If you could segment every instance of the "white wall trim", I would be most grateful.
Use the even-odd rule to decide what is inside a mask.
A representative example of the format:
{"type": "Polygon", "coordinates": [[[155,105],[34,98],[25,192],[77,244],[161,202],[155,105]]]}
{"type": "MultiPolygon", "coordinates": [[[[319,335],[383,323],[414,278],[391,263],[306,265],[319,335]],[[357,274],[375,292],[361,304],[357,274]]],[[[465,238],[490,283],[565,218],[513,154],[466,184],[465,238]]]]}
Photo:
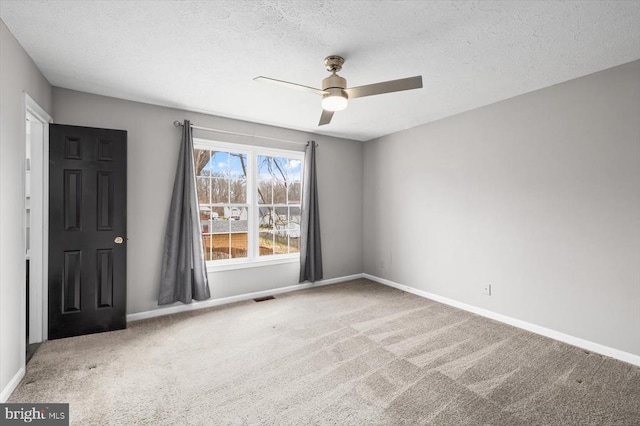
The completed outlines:
{"type": "MultiPolygon", "coordinates": [[[[49,123],[53,122],[51,117],[28,93],[23,91],[24,105],[24,120],[29,114],[42,124],[42,132],[36,144],[31,146],[32,152],[32,179],[37,181],[34,187],[38,185],[37,198],[32,196],[32,219],[35,238],[32,236],[33,247],[31,247],[31,268],[30,286],[30,313],[25,312],[22,316],[26,319],[26,314],[30,315],[30,343],[46,341],[48,337],[48,238],[49,216],[48,212],[49,166],[49,123]]],[[[21,305],[26,309],[24,301],[21,305]]]]}
{"type": "Polygon", "coordinates": [[[145,319],[201,309],[233,303],[271,295],[279,294],[332,284],[363,278],[363,274],[352,275],[318,281],[314,283],[305,283],[272,289],[222,298],[214,299],[188,304],[184,304],[142,312],[130,314],[126,316],[127,322],[132,322],[145,319]]]}
{"type": "Polygon", "coordinates": [[[42,120],[48,122],[53,122],[51,117],[34,99],[29,96],[27,92],[23,92],[25,101],[25,106],[31,113],[35,115],[42,120]]]}
{"type": "Polygon", "coordinates": [[[5,403],[19,384],[22,379],[25,375],[25,368],[21,367],[14,376],[8,383],[5,387],[0,394],[0,403],[5,403]]]}
{"type": "Polygon", "coordinates": [[[364,278],[426,298],[451,306],[519,328],[547,337],[584,349],[638,366],[640,366],[640,356],[609,347],[534,324],[461,302],[411,287],[369,274],[363,273],[364,278]]]}

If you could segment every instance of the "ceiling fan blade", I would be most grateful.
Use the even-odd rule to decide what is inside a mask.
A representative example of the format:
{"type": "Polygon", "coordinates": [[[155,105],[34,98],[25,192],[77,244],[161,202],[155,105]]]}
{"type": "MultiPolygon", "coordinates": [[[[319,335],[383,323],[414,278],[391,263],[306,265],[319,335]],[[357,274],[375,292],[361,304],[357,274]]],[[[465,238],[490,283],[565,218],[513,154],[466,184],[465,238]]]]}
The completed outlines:
{"type": "Polygon", "coordinates": [[[331,120],[334,113],[333,111],[329,111],[323,109],[320,120],[318,126],[329,124],[331,120]]]}
{"type": "Polygon", "coordinates": [[[421,88],[423,87],[422,82],[422,76],[415,76],[413,77],[372,84],[351,88],[344,89],[350,99],[381,94],[402,91],[421,88]]]}
{"type": "Polygon", "coordinates": [[[254,81],[258,81],[281,86],[294,89],[303,91],[312,92],[316,94],[323,95],[327,93],[325,91],[307,86],[271,78],[262,76],[254,77],[254,81]]]}

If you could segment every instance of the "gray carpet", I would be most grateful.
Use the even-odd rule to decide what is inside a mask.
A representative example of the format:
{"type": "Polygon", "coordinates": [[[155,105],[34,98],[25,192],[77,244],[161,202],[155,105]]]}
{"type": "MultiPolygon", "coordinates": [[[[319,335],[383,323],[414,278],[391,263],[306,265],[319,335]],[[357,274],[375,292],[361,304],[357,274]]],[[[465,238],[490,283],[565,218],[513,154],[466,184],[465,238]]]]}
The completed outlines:
{"type": "Polygon", "coordinates": [[[72,424],[87,425],[109,424],[294,425],[422,425],[640,425],[640,368],[365,280],[356,281],[280,295],[276,299],[257,303],[252,301],[131,323],[126,330],[45,342],[28,366],[26,375],[9,402],[69,402],[72,424]]]}

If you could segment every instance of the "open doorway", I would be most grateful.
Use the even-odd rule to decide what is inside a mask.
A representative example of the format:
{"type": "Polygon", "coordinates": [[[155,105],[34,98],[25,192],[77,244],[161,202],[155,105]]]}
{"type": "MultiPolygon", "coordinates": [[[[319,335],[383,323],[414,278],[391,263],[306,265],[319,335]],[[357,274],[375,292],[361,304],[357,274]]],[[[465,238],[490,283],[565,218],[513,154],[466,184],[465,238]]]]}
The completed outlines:
{"type": "Polygon", "coordinates": [[[34,101],[25,93],[25,151],[24,174],[24,213],[25,265],[26,263],[24,312],[25,324],[25,364],[33,355],[41,343],[47,339],[47,291],[48,227],[48,137],[50,116],[34,101]]]}

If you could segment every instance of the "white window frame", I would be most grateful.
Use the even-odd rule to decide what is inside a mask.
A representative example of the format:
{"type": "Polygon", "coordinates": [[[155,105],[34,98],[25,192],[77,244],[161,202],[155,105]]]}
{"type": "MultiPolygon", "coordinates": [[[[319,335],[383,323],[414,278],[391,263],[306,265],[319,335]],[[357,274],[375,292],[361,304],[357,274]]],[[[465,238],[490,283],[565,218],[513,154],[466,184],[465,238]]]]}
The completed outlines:
{"type": "Polygon", "coordinates": [[[257,241],[259,233],[258,228],[259,215],[258,210],[260,206],[257,201],[256,190],[258,179],[257,156],[284,157],[299,160],[301,164],[301,182],[304,170],[302,170],[304,163],[304,152],[272,148],[243,144],[234,143],[198,138],[194,138],[194,149],[204,149],[246,154],[247,158],[247,196],[246,203],[248,207],[248,244],[247,257],[210,261],[206,262],[208,272],[213,272],[236,269],[240,269],[298,262],[300,258],[300,253],[279,254],[264,256],[260,256],[257,241]]]}

